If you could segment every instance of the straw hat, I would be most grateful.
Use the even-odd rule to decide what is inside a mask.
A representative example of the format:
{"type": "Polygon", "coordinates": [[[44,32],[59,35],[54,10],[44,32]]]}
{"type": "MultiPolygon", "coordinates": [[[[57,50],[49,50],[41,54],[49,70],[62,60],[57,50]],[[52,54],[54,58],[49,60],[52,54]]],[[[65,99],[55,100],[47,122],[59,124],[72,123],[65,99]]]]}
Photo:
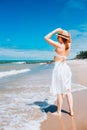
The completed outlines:
{"type": "Polygon", "coordinates": [[[57,36],[59,36],[66,39],[69,39],[69,34],[66,30],[62,30],[58,32],[57,36]]]}

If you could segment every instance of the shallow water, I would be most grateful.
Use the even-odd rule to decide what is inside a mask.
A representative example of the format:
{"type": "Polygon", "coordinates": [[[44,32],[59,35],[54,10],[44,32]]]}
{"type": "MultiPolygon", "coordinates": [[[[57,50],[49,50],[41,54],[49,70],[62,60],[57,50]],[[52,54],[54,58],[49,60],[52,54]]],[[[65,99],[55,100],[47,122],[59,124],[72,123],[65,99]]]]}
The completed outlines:
{"type": "MultiPolygon", "coordinates": [[[[30,71],[23,72],[5,76],[0,79],[0,130],[40,130],[40,123],[44,120],[46,119],[46,112],[45,110],[55,102],[56,98],[57,97],[53,97],[50,93],[51,77],[52,71],[54,64],[34,64],[34,65],[18,64],[18,66],[14,64],[14,65],[9,64],[6,69],[6,65],[0,67],[1,72],[3,71],[12,71],[14,67],[15,71],[16,70],[30,69],[30,71]],[[5,66],[5,70],[4,69],[5,66]]],[[[86,87],[79,84],[72,83],[72,92],[80,91],[84,89],[87,89],[86,87]]]]}

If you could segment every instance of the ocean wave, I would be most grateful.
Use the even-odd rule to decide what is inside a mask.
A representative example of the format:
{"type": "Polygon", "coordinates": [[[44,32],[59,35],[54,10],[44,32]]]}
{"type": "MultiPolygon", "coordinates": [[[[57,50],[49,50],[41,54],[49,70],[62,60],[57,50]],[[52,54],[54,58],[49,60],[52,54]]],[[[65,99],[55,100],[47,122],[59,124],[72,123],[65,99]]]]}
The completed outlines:
{"type": "Polygon", "coordinates": [[[26,62],[12,62],[12,64],[26,64],[26,62]]]}
{"type": "Polygon", "coordinates": [[[19,70],[12,70],[8,71],[0,72],[0,78],[7,76],[14,75],[27,72],[31,70],[29,69],[23,69],[19,70]]]}
{"type": "Polygon", "coordinates": [[[48,63],[38,63],[41,65],[46,65],[48,63]]]}

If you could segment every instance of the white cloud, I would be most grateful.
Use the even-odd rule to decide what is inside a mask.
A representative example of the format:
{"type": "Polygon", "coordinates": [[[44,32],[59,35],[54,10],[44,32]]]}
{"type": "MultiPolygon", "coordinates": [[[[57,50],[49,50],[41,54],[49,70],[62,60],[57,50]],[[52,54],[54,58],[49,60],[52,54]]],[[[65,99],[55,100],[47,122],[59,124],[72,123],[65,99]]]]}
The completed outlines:
{"type": "Polygon", "coordinates": [[[79,29],[73,30],[69,30],[70,34],[71,32],[72,40],[72,51],[76,53],[80,52],[81,51],[87,50],[87,24],[83,24],[85,25],[81,25],[80,24],[79,29]]]}
{"type": "Polygon", "coordinates": [[[48,51],[34,50],[22,50],[12,49],[0,48],[0,59],[7,59],[5,58],[10,59],[23,59],[28,60],[26,59],[30,60],[34,60],[32,59],[36,60],[40,59],[44,60],[48,60],[49,58],[49,60],[53,58],[53,54],[51,53],[54,51],[48,51]]]}

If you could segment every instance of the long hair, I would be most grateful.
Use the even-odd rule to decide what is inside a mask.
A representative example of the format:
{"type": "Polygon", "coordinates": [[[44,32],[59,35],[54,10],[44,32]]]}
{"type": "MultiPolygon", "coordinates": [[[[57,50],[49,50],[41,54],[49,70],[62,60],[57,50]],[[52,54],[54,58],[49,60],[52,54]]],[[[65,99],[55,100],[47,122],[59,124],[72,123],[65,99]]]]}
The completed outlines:
{"type": "Polygon", "coordinates": [[[69,49],[69,43],[71,43],[72,42],[71,37],[69,34],[69,39],[64,39],[66,38],[61,37],[63,42],[65,45],[65,50],[69,49]]]}

